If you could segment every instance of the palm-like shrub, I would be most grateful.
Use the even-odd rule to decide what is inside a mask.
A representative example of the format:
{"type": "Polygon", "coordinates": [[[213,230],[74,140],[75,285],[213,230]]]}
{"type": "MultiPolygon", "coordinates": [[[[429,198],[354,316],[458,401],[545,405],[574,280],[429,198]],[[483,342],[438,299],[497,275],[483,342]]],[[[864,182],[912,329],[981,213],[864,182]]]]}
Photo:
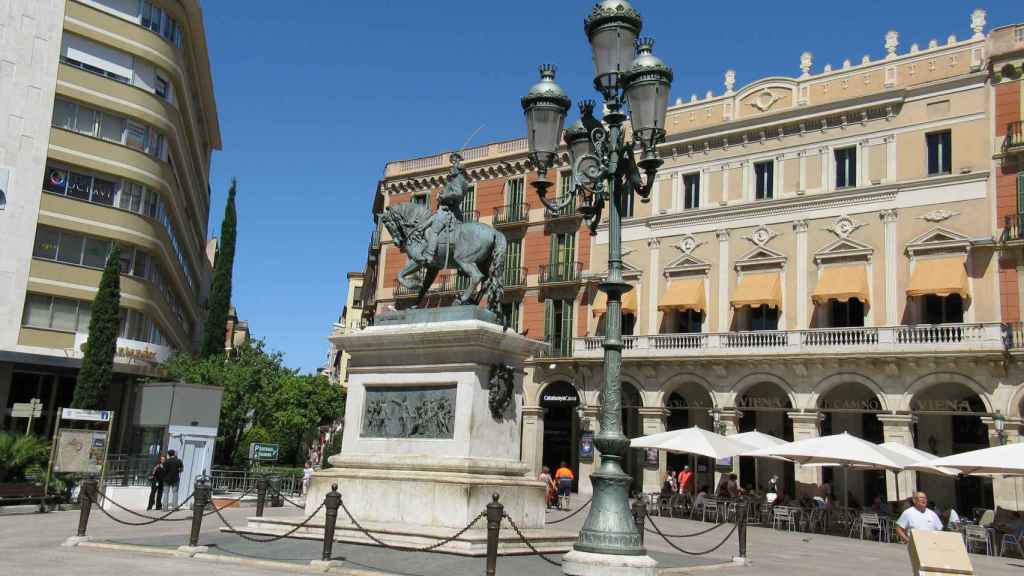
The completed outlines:
{"type": "Polygon", "coordinates": [[[6,432],[0,432],[0,482],[15,482],[24,480],[26,472],[29,468],[38,467],[45,468],[49,454],[49,444],[45,439],[34,436],[25,436],[18,434],[6,432]]]}

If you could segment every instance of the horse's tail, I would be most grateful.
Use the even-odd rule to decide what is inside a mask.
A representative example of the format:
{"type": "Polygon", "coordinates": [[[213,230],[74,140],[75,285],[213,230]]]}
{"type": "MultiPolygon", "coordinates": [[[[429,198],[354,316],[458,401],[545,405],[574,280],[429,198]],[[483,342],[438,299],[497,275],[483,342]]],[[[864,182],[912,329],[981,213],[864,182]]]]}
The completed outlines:
{"type": "Polygon", "coordinates": [[[500,305],[504,290],[504,281],[505,263],[507,251],[507,241],[503,233],[495,231],[490,266],[488,274],[489,289],[488,294],[488,307],[493,310],[500,310],[500,305]]]}

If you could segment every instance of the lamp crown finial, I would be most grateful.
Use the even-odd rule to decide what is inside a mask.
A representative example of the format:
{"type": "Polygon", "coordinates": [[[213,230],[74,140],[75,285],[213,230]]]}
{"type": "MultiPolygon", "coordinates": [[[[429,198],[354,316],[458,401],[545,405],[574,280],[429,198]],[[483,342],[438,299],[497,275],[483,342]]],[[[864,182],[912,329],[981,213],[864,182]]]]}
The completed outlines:
{"type": "Polygon", "coordinates": [[[557,66],[553,64],[543,64],[538,67],[542,79],[554,79],[557,71],[557,66]]]}
{"type": "Polygon", "coordinates": [[[641,37],[636,42],[636,50],[637,54],[651,54],[653,50],[654,43],[654,39],[650,37],[641,37]]]}
{"type": "Polygon", "coordinates": [[[594,100],[586,99],[582,100],[578,103],[578,106],[581,116],[592,116],[596,104],[594,100]]]}

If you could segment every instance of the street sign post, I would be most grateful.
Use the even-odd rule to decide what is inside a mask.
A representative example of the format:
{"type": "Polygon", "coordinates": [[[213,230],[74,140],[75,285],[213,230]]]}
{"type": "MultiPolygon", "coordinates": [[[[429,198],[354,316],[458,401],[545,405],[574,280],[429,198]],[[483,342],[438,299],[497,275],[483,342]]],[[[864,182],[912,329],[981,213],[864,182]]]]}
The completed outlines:
{"type": "Polygon", "coordinates": [[[280,449],[279,444],[253,442],[250,445],[249,456],[250,460],[259,462],[262,461],[278,461],[280,449]]]}
{"type": "Polygon", "coordinates": [[[27,418],[28,422],[26,428],[25,436],[30,435],[33,419],[41,416],[43,407],[41,400],[37,398],[32,398],[30,402],[26,403],[14,403],[12,409],[12,418],[27,418]]]}
{"type": "MultiPolygon", "coordinates": [[[[104,410],[88,410],[72,408],[63,408],[57,411],[57,415],[49,461],[43,487],[44,496],[40,505],[40,512],[46,512],[46,498],[51,477],[54,470],[54,465],[58,452],[58,441],[61,437],[61,427],[62,421],[80,421],[101,423],[107,426],[103,437],[94,437],[88,442],[89,446],[84,446],[81,441],[76,443],[72,438],[70,443],[79,450],[89,449],[86,459],[96,460],[98,455],[98,451],[102,449],[102,460],[100,464],[99,477],[101,485],[106,472],[114,415],[114,411],[104,410]]],[[[91,429],[95,425],[90,424],[87,429],[91,429]]]]}

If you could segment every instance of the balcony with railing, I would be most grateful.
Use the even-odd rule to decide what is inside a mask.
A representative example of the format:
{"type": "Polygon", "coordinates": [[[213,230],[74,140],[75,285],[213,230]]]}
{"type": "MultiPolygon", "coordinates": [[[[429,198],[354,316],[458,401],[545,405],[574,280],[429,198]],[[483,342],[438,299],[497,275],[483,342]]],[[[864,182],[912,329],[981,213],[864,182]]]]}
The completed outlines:
{"type": "Polygon", "coordinates": [[[513,289],[518,289],[525,288],[527,283],[527,269],[519,267],[512,267],[510,268],[506,268],[503,273],[503,285],[506,290],[513,289]]]}
{"type": "MultiPolygon", "coordinates": [[[[573,195],[566,204],[566,205],[557,210],[545,209],[545,218],[550,221],[573,219],[581,218],[583,216],[577,210],[576,198],[573,195]]],[[[565,196],[559,196],[554,199],[553,204],[558,205],[566,201],[565,196]]]]}
{"type": "MultiPolygon", "coordinates": [[[[548,347],[541,352],[540,356],[547,358],[569,358],[573,356],[574,342],[573,338],[559,338],[547,341],[548,347]]],[[[601,350],[599,346],[598,350],[601,350]]]]}
{"type": "Polygon", "coordinates": [[[539,265],[539,283],[542,285],[550,285],[579,283],[582,279],[583,264],[580,262],[569,261],[555,264],[545,265],[539,265]]]}
{"type": "Polygon", "coordinates": [[[1024,220],[1024,216],[1017,214],[1007,215],[1004,220],[1002,239],[1003,242],[1008,243],[1024,241],[1024,230],[1022,230],[1022,220],[1024,220]]]}
{"type": "Polygon", "coordinates": [[[1024,152],[1024,121],[1009,122],[1007,126],[1006,136],[1004,142],[1004,151],[1007,153],[1020,153],[1024,152]]]}
{"type": "Polygon", "coordinates": [[[529,217],[529,206],[524,203],[514,203],[494,208],[494,215],[493,226],[497,229],[526,225],[529,217]]]}
{"type": "MultiPolygon", "coordinates": [[[[624,356],[637,358],[650,357],[717,357],[791,355],[846,355],[951,352],[1002,352],[1014,341],[1020,348],[1024,343],[1024,334],[1000,323],[973,323],[966,324],[912,325],[765,331],[745,331],[718,333],[660,334],[623,337],[624,356]]],[[[603,337],[576,337],[574,346],[576,357],[600,358],[603,352],[602,347],[603,337]]]]}
{"type": "Polygon", "coordinates": [[[480,217],[480,212],[477,210],[462,210],[463,222],[478,222],[480,217]]]}

